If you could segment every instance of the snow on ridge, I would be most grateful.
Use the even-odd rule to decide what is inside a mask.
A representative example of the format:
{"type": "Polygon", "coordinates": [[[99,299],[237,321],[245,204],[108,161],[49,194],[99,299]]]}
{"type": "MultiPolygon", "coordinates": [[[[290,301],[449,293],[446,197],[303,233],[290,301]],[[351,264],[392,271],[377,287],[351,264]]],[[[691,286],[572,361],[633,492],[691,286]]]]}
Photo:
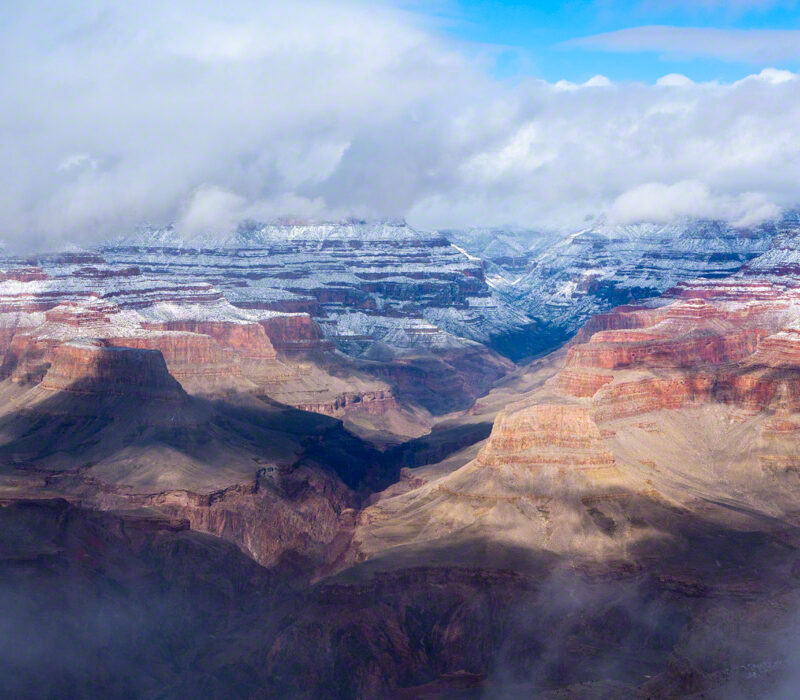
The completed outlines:
{"type": "Polygon", "coordinates": [[[375,221],[351,220],[336,222],[304,222],[280,220],[276,222],[243,224],[236,231],[228,232],[202,233],[190,235],[177,231],[173,226],[160,228],[146,227],[133,234],[119,237],[107,243],[104,248],[122,247],[205,248],[242,248],[255,247],[284,242],[305,242],[323,244],[328,241],[369,242],[395,242],[402,241],[426,243],[435,240],[443,240],[439,234],[423,232],[410,226],[402,219],[384,219],[375,221]]]}

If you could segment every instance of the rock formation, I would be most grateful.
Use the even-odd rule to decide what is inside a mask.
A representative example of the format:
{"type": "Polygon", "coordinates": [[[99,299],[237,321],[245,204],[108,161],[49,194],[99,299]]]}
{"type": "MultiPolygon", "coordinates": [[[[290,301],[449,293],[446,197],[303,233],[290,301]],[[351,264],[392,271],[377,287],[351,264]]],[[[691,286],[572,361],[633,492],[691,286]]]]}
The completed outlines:
{"type": "Polygon", "coordinates": [[[129,396],[151,400],[178,400],[186,396],[179,384],[170,374],[160,352],[156,350],[143,350],[124,347],[106,347],[87,343],[69,342],[57,346],[49,367],[40,385],[44,389],[55,392],[70,392],[86,394],[129,396]]]}
{"type": "Polygon", "coordinates": [[[562,306],[564,335],[577,331],[567,348],[518,367],[493,351],[498,339],[546,331],[554,316],[538,325],[491,289],[503,264],[519,273],[535,258],[501,249],[486,267],[443,240],[399,224],[279,225],[188,243],[166,230],[89,251],[27,261],[4,259],[0,296],[0,618],[33,654],[0,653],[0,690],[9,695],[48,695],[64,687],[85,695],[348,697],[492,696],[599,697],[764,694],[786,675],[794,653],[781,644],[800,601],[800,346],[797,247],[789,220],[746,233],[705,223],[657,255],[669,231],[655,226],[617,232],[595,227],[555,247],[595,251],[598,271],[577,270],[573,255],[561,270],[540,271],[540,292],[557,281],[574,282],[562,306]],[[577,329],[577,319],[597,307],[604,310],[577,329]],[[98,604],[104,629],[89,612],[98,604]],[[711,232],[707,250],[694,245],[711,232]]]}

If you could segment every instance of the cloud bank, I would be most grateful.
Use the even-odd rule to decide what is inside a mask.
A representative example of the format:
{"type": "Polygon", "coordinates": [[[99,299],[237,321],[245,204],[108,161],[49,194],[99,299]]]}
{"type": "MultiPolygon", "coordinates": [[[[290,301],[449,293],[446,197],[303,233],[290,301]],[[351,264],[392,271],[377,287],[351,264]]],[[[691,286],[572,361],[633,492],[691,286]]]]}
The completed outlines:
{"type": "Polygon", "coordinates": [[[768,29],[754,30],[720,29],[704,27],[644,26],[619,30],[568,41],[566,46],[621,52],[654,52],[686,57],[706,56],[729,61],[741,61],[755,63],[800,60],[800,30],[780,30],[768,29]]]}
{"type": "Polygon", "coordinates": [[[291,215],[316,218],[404,216],[424,228],[509,224],[566,228],[605,212],[624,220],[709,212],[745,222],[796,202],[800,177],[800,80],[792,72],[768,70],[733,84],[697,84],[673,73],[654,85],[612,83],[600,75],[580,85],[528,79],[509,83],[492,78],[483,52],[439,34],[425,17],[383,3],[271,2],[140,2],[134,8],[101,0],[65,3],[25,3],[13,1],[0,28],[0,237],[12,245],[44,246],[87,241],[123,232],[142,222],[175,222],[188,232],[231,227],[241,220],[291,215]]]}

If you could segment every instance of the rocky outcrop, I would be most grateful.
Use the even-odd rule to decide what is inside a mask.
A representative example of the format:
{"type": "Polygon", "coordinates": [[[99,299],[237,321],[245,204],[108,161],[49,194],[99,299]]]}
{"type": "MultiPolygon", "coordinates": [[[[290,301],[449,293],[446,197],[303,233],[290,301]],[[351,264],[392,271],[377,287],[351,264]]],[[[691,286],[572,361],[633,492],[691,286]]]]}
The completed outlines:
{"type": "Polygon", "coordinates": [[[533,469],[539,469],[545,465],[554,466],[578,472],[592,479],[601,479],[616,475],[613,456],[603,445],[600,432],[588,408],[580,405],[538,405],[510,413],[502,413],[498,416],[486,445],[479,454],[476,461],[480,466],[500,468],[510,465],[524,465],[533,469]]]}
{"type": "Polygon", "coordinates": [[[598,420],[611,420],[664,409],[673,409],[710,402],[717,402],[757,411],[780,407],[796,410],[799,404],[797,386],[800,375],[800,336],[794,328],[782,326],[792,317],[793,293],[772,287],[773,293],[753,301],[748,284],[735,290],[730,284],[721,284],[716,294],[709,283],[698,283],[698,297],[692,296],[688,286],[683,287],[676,301],[666,298],[661,308],[637,310],[627,307],[593,321],[578,335],[568,353],[566,366],[553,384],[564,395],[593,399],[598,420]]]}
{"type": "Polygon", "coordinates": [[[567,364],[576,367],[595,367],[609,370],[642,366],[655,368],[690,367],[699,364],[718,364],[740,361],[748,357],[756,350],[759,341],[767,332],[756,328],[735,331],[722,335],[710,335],[680,338],[670,338],[660,334],[640,331],[606,331],[595,333],[589,343],[574,346],[570,349],[567,364]]]}
{"type": "Polygon", "coordinates": [[[613,373],[609,372],[602,373],[594,368],[581,368],[569,367],[562,370],[558,375],[555,382],[560,391],[567,395],[577,397],[592,397],[605,385],[614,380],[613,373]]]}
{"type": "Polygon", "coordinates": [[[595,396],[593,413],[597,421],[607,421],[639,415],[655,411],[678,409],[706,401],[714,396],[715,383],[712,377],[694,374],[689,376],[653,377],[643,377],[636,379],[620,379],[603,387],[595,396]]]}
{"type": "Polygon", "coordinates": [[[338,395],[327,401],[313,403],[297,404],[297,408],[335,417],[340,417],[355,411],[372,415],[383,415],[391,410],[395,410],[399,408],[396,398],[389,390],[359,393],[346,393],[338,395]]]}
{"type": "Polygon", "coordinates": [[[352,524],[357,502],[352,492],[332,475],[306,468],[297,469],[273,465],[259,469],[252,482],[204,494],[181,491],[172,491],[131,499],[135,503],[148,506],[177,519],[185,519],[193,530],[209,533],[234,543],[263,566],[273,567],[283,562],[293,561],[293,567],[307,576],[337,557],[347,539],[340,537],[352,524]]]}
{"type": "Polygon", "coordinates": [[[611,312],[593,315],[574,336],[574,344],[585,343],[597,332],[619,330],[646,328],[655,324],[658,314],[658,310],[650,310],[635,306],[619,306],[611,312]]]}
{"type": "Polygon", "coordinates": [[[144,323],[142,327],[152,330],[180,331],[207,336],[214,339],[220,346],[234,350],[243,358],[262,360],[273,360],[277,358],[277,354],[262,326],[256,323],[247,323],[187,320],[156,323],[144,323]]]}
{"type": "Polygon", "coordinates": [[[163,357],[159,351],[116,347],[106,347],[85,343],[70,342],[60,345],[55,351],[50,366],[41,383],[41,387],[50,391],[86,394],[131,396],[143,399],[177,401],[183,399],[185,394],[176,380],[170,375],[163,357]]]}
{"type": "Polygon", "coordinates": [[[41,381],[48,369],[57,343],[50,339],[39,339],[26,332],[11,333],[11,339],[4,355],[0,373],[1,378],[9,378],[12,382],[22,384],[37,383],[41,381]]]}
{"type": "Polygon", "coordinates": [[[639,366],[669,368],[738,362],[752,355],[758,346],[759,340],[768,334],[768,327],[775,324],[775,320],[748,318],[745,310],[739,309],[728,311],[696,298],[674,303],[657,310],[648,309],[637,311],[626,308],[615,314],[605,314],[600,321],[594,321],[578,335],[569,351],[567,367],[595,367],[609,370],[639,366]],[[596,330],[599,326],[612,327],[596,330]]]}
{"type": "Polygon", "coordinates": [[[112,321],[109,312],[113,313],[113,307],[105,308],[99,307],[88,307],[74,303],[64,303],[45,312],[45,322],[55,324],[61,324],[76,328],[90,328],[97,325],[108,324],[112,321]]]}
{"type": "Polygon", "coordinates": [[[230,389],[253,390],[266,384],[291,382],[296,379],[296,373],[277,360],[277,353],[263,327],[257,323],[182,320],[159,323],[144,323],[143,327],[152,331],[161,331],[141,338],[131,339],[119,339],[118,344],[156,347],[162,350],[171,373],[180,381],[189,381],[188,388],[207,393],[226,388],[230,389]]]}
{"type": "Polygon", "coordinates": [[[275,349],[284,352],[289,352],[299,350],[330,350],[334,347],[332,342],[324,339],[320,329],[307,314],[290,314],[263,319],[260,322],[275,349]]]}
{"type": "Polygon", "coordinates": [[[48,279],[48,275],[44,273],[40,267],[19,267],[5,271],[0,271],[0,281],[11,280],[22,282],[39,281],[48,279]]]}
{"type": "Polygon", "coordinates": [[[757,349],[747,363],[752,366],[761,366],[779,369],[796,370],[800,369],[800,329],[789,327],[763,338],[759,344],[757,349]]]}
{"type": "Polygon", "coordinates": [[[182,332],[172,332],[150,333],[145,335],[102,339],[102,344],[113,347],[133,348],[158,352],[163,356],[170,374],[190,391],[200,393],[212,393],[216,390],[227,388],[253,389],[253,386],[243,376],[240,360],[235,351],[223,347],[209,336],[196,333],[182,332]]]}

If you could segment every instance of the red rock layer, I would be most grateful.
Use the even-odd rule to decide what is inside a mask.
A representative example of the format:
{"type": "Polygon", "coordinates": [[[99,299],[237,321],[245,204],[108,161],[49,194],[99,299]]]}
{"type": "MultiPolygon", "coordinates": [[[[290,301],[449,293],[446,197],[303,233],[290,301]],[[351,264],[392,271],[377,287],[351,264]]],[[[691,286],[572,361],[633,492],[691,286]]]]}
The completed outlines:
{"type": "Polygon", "coordinates": [[[241,377],[241,372],[234,351],[222,347],[211,336],[194,333],[166,332],[149,334],[145,336],[114,338],[105,339],[102,343],[115,347],[125,347],[146,350],[159,351],[163,356],[169,371],[177,380],[182,381],[192,378],[241,377]]]}
{"type": "Polygon", "coordinates": [[[110,322],[109,314],[99,309],[91,309],[70,304],[63,304],[45,312],[45,320],[50,323],[57,323],[67,325],[76,328],[87,327],[100,323],[106,324],[110,322]]]}
{"type": "Polygon", "coordinates": [[[37,281],[48,279],[48,275],[42,271],[41,267],[25,267],[23,268],[18,268],[6,271],[0,271],[0,281],[9,280],[13,280],[22,282],[37,281]]]}
{"type": "Polygon", "coordinates": [[[689,288],[682,289],[678,300],[657,309],[624,307],[592,321],[569,350],[565,368],[553,384],[561,393],[578,397],[595,397],[595,416],[602,421],[663,409],[673,409],[700,402],[717,401],[755,410],[773,407],[800,408],[800,329],[779,329],[787,317],[785,311],[795,303],[789,291],[782,297],[758,295],[755,301],[748,297],[748,287],[738,286],[735,292],[739,296],[734,303],[734,288],[723,284],[715,296],[710,285],[702,283],[698,286],[701,298],[691,297],[689,288]]]}
{"type": "Polygon", "coordinates": [[[388,411],[399,409],[396,399],[389,390],[369,392],[341,394],[330,401],[298,404],[295,407],[300,409],[334,417],[340,417],[348,413],[358,412],[373,415],[385,415],[388,411]]]}
{"type": "Polygon", "coordinates": [[[588,341],[591,336],[599,331],[644,328],[654,324],[658,314],[656,310],[651,311],[632,306],[620,306],[610,313],[598,314],[589,319],[585,325],[579,330],[572,343],[580,343],[588,341]]]}
{"type": "Polygon", "coordinates": [[[560,372],[556,378],[556,386],[560,392],[570,396],[579,397],[592,397],[606,384],[614,380],[613,374],[609,374],[600,373],[591,369],[587,370],[579,368],[565,368],[560,372]]]}
{"type": "Polygon", "coordinates": [[[182,320],[159,323],[152,323],[142,324],[146,328],[156,330],[181,331],[209,336],[223,347],[230,348],[237,351],[242,357],[256,359],[275,360],[277,355],[273,346],[263,327],[256,323],[242,323],[219,321],[209,322],[205,321],[182,320]]]}
{"type": "Polygon", "coordinates": [[[46,339],[38,339],[24,332],[20,332],[13,335],[3,358],[3,362],[0,368],[0,378],[4,379],[9,378],[16,383],[37,383],[41,381],[50,365],[55,349],[58,345],[57,341],[46,339]]]}
{"type": "Polygon", "coordinates": [[[767,408],[784,409],[795,411],[800,410],[800,372],[775,369],[767,367],[755,368],[744,367],[730,373],[723,373],[717,380],[715,398],[719,401],[730,403],[752,410],[763,410],[767,408]]]}
{"type": "Polygon", "coordinates": [[[208,494],[199,494],[186,491],[173,491],[131,499],[177,518],[185,519],[190,523],[191,529],[210,533],[233,542],[264,566],[274,566],[285,556],[323,560],[336,550],[335,539],[344,525],[352,525],[353,498],[346,488],[331,475],[312,470],[301,469],[296,473],[273,466],[259,470],[253,483],[237,485],[208,494]],[[277,478],[265,477],[267,470],[280,473],[277,478]],[[281,489],[293,495],[289,499],[281,489]],[[274,483],[280,484],[276,490],[274,483]]]}
{"type": "Polygon", "coordinates": [[[0,326],[0,358],[4,358],[12,343],[13,339],[17,332],[17,328],[16,323],[12,325],[8,325],[0,326]]]}
{"type": "Polygon", "coordinates": [[[324,340],[321,330],[313,320],[308,315],[303,315],[279,316],[263,320],[260,323],[275,349],[282,351],[324,349],[329,350],[334,348],[332,342],[324,340]]]}
{"type": "Polygon", "coordinates": [[[761,338],[766,335],[766,331],[756,328],[738,330],[722,335],[703,335],[678,338],[669,338],[659,334],[639,331],[605,331],[594,334],[588,343],[571,347],[568,354],[567,366],[574,367],[612,369],[640,366],[659,368],[688,367],[700,364],[717,364],[742,361],[755,351],[761,338]]]}
{"type": "Polygon", "coordinates": [[[41,384],[42,388],[54,391],[63,391],[86,394],[134,396],[147,399],[178,400],[186,396],[179,384],[169,373],[161,353],[157,351],[73,343],[65,343],[56,349],[52,362],[41,384]]]}
{"type": "Polygon", "coordinates": [[[800,369],[800,329],[790,328],[765,338],[760,342],[757,350],[749,361],[750,365],[762,365],[775,368],[800,369]]]}
{"type": "Polygon", "coordinates": [[[595,397],[594,406],[594,417],[599,422],[637,415],[664,409],[676,409],[696,403],[708,400],[713,394],[715,382],[713,377],[679,375],[674,377],[662,378],[651,377],[630,381],[623,381],[605,386],[595,397]]]}
{"type": "Polygon", "coordinates": [[[664,296],[689,299],[725,300],[739,301],[746,300],[765,302],[778,299],[782,293],[780,288],[768,281],[734,279],[729,281],[721,280],[695,281],[682,283],[667,291],[664,296]]]}
{"type": "Polygon", "coordinates": [[[604,447],[601,434],[587,406],[542,404],[510,413],[501,413],[497,418],[488,441],[477,457],[478,464],[489,467],[502,467],[510,465],[518,465],[538,469],[545,465],[552,465],[580,472],[593,477],[602,478],[615,474],[614,457],[604,447]]]}

